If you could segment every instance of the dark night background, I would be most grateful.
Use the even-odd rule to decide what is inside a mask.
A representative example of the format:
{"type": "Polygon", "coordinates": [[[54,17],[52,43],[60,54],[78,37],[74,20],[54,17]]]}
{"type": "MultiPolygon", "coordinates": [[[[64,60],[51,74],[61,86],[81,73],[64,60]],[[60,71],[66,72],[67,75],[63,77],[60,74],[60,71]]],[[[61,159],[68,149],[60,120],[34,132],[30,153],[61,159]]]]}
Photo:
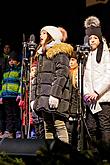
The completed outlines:
{"type": "Polygon", "coordinates": [[[36,43],[40,42],[39,41],[39,32],[42,27],[46,25],[48,25],[63,26],[68,32],[68,42],[72,43],[74,45],[79,44],[83,44],[84,32],[84,22],[85,18],[91,15],[95,15],[99,18],[101,22],[103,35],[105,36],[108,42],[110,42],[110,0],[109,0],[107,4],[99,4],[86,8],[86,2],[83,0],[62,0],[64,1],[58,0],[50,0],[52,1],[45,0],[29,1],[24,1],[22,0],[22,2],[15,0],[17,1],[10,2],[12,1],[4,1],[0,6],[0,39],[1,43],[5,42],[6,41],[10,41],[16,49],[19,49],[19,47],[22,47],[22,40],[23,32],[25,35],[27,40],[31,34],[34,34],[36,38],[36,43]]]}

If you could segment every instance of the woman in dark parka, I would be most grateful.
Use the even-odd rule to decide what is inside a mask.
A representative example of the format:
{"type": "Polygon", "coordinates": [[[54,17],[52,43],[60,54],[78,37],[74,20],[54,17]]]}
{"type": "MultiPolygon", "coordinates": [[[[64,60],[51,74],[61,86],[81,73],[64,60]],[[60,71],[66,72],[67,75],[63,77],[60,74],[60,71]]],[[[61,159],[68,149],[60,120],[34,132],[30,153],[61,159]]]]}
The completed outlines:
{"type": "Polygon", "coordinates": [[[70,96],[69,83],[69,60],[73,52],[73,48],[70,44],[64,43],[61,42],[62,35],[60,31],[57,27],[53,26],[46,26],[41,29],[40,34],[40,43],[36,51],[35,57],[38,61],[38,65],[36,73],[36,78],[32,85],[31,102],[31,107],[39,116],[42,115],[44,122],[45,134],[45,138],[48,139],[53,139],[57,137],[58,138],[63,141],[68,143],[69,141],[67,129],[65,123],[67,119],[67,114],[69,107],[70,96]]]}

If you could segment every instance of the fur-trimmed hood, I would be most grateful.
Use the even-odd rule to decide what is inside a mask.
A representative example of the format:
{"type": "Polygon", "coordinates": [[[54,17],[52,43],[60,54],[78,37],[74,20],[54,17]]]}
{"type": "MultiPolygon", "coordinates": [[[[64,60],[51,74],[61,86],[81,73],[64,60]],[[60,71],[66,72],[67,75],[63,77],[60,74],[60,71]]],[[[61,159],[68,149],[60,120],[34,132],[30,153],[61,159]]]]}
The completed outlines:
{"type": "Polygon", "coordinates": [[[70,58],[72,55],[74,50],[73,46],[69,45],[71,44],[63,43],[59,43],[61,44],[57,44],[47,50],[46,54],[47,58],[51,58],[55,56],[60,53],[64,53],[68,55],[70,58]]]}
{"type": "MultiPolygon", "coordinates": [[[[72,45],[65,43],[58,43],[56,44],[51,46],[47,48],[46,55],[48,59],[49,59],[55,56],[60,53],[64,53],[68,55],[70,58],[74,53],[74,49],[72,45]]],[[[38,57],[41,52],[42,54],[42,48],[39,48],[35,55],[35,57],[38,57]]]]}

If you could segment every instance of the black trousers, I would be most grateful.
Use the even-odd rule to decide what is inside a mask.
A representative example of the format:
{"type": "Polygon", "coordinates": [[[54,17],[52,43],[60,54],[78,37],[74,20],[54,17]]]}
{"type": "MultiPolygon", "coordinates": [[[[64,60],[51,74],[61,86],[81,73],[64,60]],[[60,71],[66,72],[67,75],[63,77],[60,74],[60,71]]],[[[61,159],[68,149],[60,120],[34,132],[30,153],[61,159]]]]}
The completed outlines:
{"type": "Polygon", "coordinates": [[[92,140],[97,141],[97,140],[102,141],[106,143],[109,143],[110,141],[110,102],[104,102],[100,103],[100,105],[102,109],[103,110],[95,114],[92,114],[88,107],[87,108],[87,112],[86,116],[87,126],[92,139],[92,140]]]}
{"type": "Polygon", "coordinates": [[[0,132],[2,132],[2,134],[5,130],[5,118],[6,114],[5,116],[4,105],[2,104],[0,104],[0,132]]]}
{"type": "Polygon", "coordinates": [[[6,98],[8,99],[3,99],[3,102],[5,114],[6,116],[5,115],[6,121],[6,130],[10,132],[19,131],[21,130],[21,124],[20,109],[18,105],[18,102],[16,102],[16,98],[6,98]]]}

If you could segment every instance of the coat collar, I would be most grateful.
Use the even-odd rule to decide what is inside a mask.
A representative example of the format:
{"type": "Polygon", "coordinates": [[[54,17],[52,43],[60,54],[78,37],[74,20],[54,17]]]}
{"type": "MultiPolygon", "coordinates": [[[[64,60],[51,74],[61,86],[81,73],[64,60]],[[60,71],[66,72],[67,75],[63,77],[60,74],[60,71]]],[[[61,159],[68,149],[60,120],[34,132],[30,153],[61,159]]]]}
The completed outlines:
{"type": "Polygon", "coordinates": [[[74,51],[73,46],[69,45],[71,44],[64,43],[60,43],[58,44],[57,44],[52,47],[48,49],[47,50],[46,54],[47,58],[51,59],[53,57],[59,54],[60,53],[64,53],[68,55],[70,58],[72,56],[73,52],[74,51]]]}

